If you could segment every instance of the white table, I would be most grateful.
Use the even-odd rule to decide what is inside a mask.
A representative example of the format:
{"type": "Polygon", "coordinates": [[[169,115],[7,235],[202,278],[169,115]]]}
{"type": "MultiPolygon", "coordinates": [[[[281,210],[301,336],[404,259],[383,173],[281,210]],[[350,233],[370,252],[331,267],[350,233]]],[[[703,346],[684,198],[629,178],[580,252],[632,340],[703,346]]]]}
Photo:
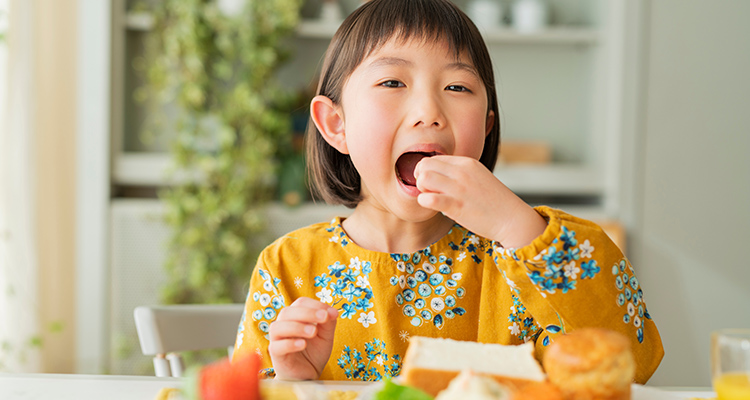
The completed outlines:
{"type": "MultiPolygon", "coordinates": [[[[153,400],[162,388],[176,388],[181,386],[181,380],[177,378],[160,378],[145,376],[85,375],[61,374],[0,374],[0,399],[5,400],[143,400],[153,400]]],[[[659,388],[670,396],[664,398],[680,399],[701,398],[709,398],[714,396],[713,392],[706,388],[659,388]]],[[[362,384],[343,382],[312,382],[309,384],[324,385],[327,389],[350,390],[358,390],[362,388],[362,384]]],[[[654,394],[654,390],[648,387],[640,388],[640,394],[654,394]]],[[[649,396],[644,398],[659,399],[658,393],[656,397],[649,396]]]]}

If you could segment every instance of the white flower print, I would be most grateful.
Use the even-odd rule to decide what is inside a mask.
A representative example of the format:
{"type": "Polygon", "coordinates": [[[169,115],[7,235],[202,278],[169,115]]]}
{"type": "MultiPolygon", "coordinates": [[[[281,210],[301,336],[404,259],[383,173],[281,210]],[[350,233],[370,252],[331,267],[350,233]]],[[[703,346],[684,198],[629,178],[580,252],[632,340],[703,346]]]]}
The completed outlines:
{"type": "Polygon", "coordinates": [[[236,338],[236,346],[238,347],[242,345],[244,337],[244,335],[242,331],[239,331],[236,338]]]}
{"type": "Polygon", "coordinates": [[[361,262],[358,257],[355,257],[350,259],[350,263],[349,266],[350,268],[358,273],[359,273],[361,266],[361,262]]]}
{"type": "Polygon", "coordinates": [[[263,358],[263,354],[260,348],[256,348],[255,353],[256,351],[256,355],[257,353],[261,359],[263,358]]]}
{"type": "Polygon", "coordinates": [[[267,307],[271,300],[270,295],[265,293],[260,296],[259,301],[262,307],[267,307]]]}
{"type": "Polygon", "coordinates": [[[301,277],[296,277],[294,280],[294,284],[297,289],[301,288],[303,284],[303,281],[301,277]]]}
{"type": "Polygon", "coordinates": [[[572,280],[578,279],[577,278],[577,276],[580,271],[580,270],[576,265],[575,261],[571,261],[570,263],[564,266],[564,275],[572,280]]]}
{"type": "Polygon", "coordinates": [[[331,290],[327,288],[323,288],[322,290],[316,293],[316,295],[320,300],[322,302],[330,304],[333,301],[332,292],[331,290]]]}
{"type": "Polygon", "coordinates": [[[370,311],[366,313],[360,313],[360,318],[359,316],[358,322],[362,323],[363,327],[367,328],[372,324],[376,323],[377,321],[375,317],[374,316],[374,311],[370,311]]]}
{"type": "Polygon", "coordinates": [[[451,275],[452,279],[458,281],[462,279],[462,273],[455,273],[451,275]]]}
{"type": "Polygon", "coordinates": [[[510,309],[512,314],[516,314],[516,309],[515,305],[511,306],[510,305],[510,309]]]}
{"type": "Polygon", "coordinates": [[[334,235],[328,240],[331,242],[338,243],[339,239],[339,236],[335,235],[334,235]]]}
{"type": "Polygon", "coordinates": [[[400,275],[398,279],[399,279],[399,286],[403,289],[405,287],[406,283],[406,277],[404,275],[400,275]]]}
{"type": "Polygon", "coordinates": [[[384,361],[382,355],[377,355],[375,358],[375,360],[378,364],[382,366],[384,361]]]}
{"type": "Polygon", "coordinates": [[[399,336],[402,341],[407,342],[408,342],[410,338],[410,335],[407,331],[403,330],[399,332],[399,336]]]}
{"type": "Polygon", "coordinates": [[[594,251],[594,247],[590,244],[589,240],[587,239],[579,246],[581,251],[580,253],[580,257],[585,258],[591,258],[592,252],[594,251]]]}
{"type": "Polygon", "coordinates": [[[436,312],[440,312],[445,306],[444,302],[441,298],[437,297],[436,297],[431,300],[430,304],[432,309],[436,312]]]}
{"type": "Polygon", "coordinates": [[[273,286],[270,280],[266,280],[263,285],[264,290],[269,291],[273,291],[273,286]]]}
{"type": "Polygon", "coordinates": [[[520,328],[517,322],[514,322],[513,325],[508,327],[508,328],[511,332],[512,335],[518,335],[520,332],[520,328]]]}
{"type": "Polygon", "coordinates": [[[474,235],[472,235],[469,239],[469,241],[471,244],[478,245],[478,244],[480,240],[478,236],[474,235]]]}
{"type": "Polygon", "coordinates": [[[370,286],[370,284],[367,276],[363,275],[361,275],[357,277],[356,287],[357,286],[361,288],[366,288],[366,287],[370,286]]]}
{"type": "Polygon", "coordinates": [[[435,266],[427,262],[424,262],[422,266],[423,270],[429,274],[432,274],[435,270],[435,266]]]}
{"type": "Polygon", "coordinates": [[[457,261],[461,262],[462,261],[466,258],[466,252],[461,252],[457,258],[457,261]]]}
{"type": "Polygon", "coordinates": [[[397,267],[398,271],[403,272],[405,271],[405,263],[403,261],[399,261],[397,264],[397,267]]]}
{"type": "Polygon", "coordinates": [[[628,315],[632,317],[635,313],[635,308],[632,302],[629,302],[627,306],[627,309],[628,315]]]}

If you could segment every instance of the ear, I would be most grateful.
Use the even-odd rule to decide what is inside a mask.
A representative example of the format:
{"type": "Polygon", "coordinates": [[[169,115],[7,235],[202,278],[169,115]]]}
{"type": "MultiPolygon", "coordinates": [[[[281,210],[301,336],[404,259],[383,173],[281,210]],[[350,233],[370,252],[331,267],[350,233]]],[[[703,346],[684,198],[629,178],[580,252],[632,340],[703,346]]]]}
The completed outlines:
{"type": "Polygon", "coordinates": [[[341,108],[335,105],[331,99],[325,96],[319,95],[312,98],[310,110],[312,119],[320,133],[326,141],[328,143],[342,154],[348,154],[348,149],[346,141],[345,129],[343,115],[341,108]]]}
{"type": "Polygon", "coordinates": [[[486,122],[486,129],[485,136],[489,135],[494,125],[495,117],[494,119],[495,113],[491,110],[488,114],[486,122]]]}

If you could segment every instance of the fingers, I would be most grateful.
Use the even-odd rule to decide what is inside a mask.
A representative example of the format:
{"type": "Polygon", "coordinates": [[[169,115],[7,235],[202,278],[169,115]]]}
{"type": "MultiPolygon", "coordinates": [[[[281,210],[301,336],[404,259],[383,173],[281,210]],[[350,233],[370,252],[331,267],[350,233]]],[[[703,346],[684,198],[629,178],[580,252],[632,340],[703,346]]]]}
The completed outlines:
{"type": "Polygon", "coordinates": [[[319,336],[332,338],[338,313],[336,309],[322,302],[309,298],[302,297],[298,299],[289,306],[282,309],[277,318],[270,326],[269,335],[269,352],[276,355],[283,355],[304,350],[307,346],[307,340],[315,338],[319,336]]]}
{"type": "Polygon", "coordinates": [[[455,189],[455,185],[461,185],[468,184],[473,175],[477,167],[487,170],[484,166],[476,160],[468,157],[454,156],[436,156],[421,159],[416,167],[414,172],[417,183],[417,188],[423,192],[442,192],[448,189],[455,189]]]}

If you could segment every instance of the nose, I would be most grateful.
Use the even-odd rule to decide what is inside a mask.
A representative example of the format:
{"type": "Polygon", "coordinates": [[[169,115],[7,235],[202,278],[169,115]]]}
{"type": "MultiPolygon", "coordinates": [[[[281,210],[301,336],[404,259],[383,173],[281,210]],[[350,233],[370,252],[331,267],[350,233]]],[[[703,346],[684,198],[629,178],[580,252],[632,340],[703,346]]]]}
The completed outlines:
{"type": "Polygon", "coordinates": [[[437,128],[445,126],[445,121],[441,103],[438,98],[431,94],[420,94],[414,96],[412,104],[412,127],[432,127],[437,128]]]}

